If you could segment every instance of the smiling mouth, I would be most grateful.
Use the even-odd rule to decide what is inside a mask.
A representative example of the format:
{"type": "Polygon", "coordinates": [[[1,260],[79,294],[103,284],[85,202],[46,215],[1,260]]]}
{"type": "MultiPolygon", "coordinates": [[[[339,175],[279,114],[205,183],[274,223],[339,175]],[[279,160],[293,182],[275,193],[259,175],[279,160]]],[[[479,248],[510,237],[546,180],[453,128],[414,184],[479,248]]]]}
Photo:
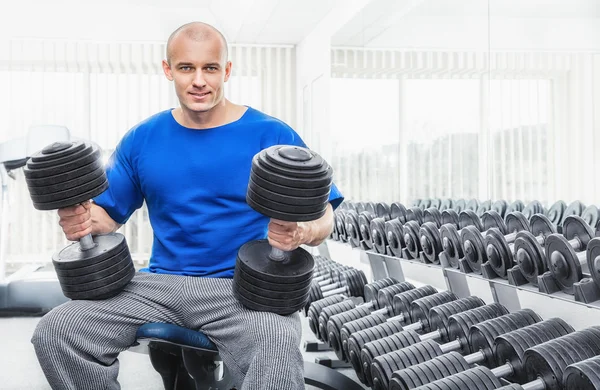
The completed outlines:
{"type": "Polygon", "coordinates": [[[209,94],[211,93],[209,92],[206,92],[202,93],[191,93],[189,94],[197,98],[202,98],[208,95],[209,94]]]}

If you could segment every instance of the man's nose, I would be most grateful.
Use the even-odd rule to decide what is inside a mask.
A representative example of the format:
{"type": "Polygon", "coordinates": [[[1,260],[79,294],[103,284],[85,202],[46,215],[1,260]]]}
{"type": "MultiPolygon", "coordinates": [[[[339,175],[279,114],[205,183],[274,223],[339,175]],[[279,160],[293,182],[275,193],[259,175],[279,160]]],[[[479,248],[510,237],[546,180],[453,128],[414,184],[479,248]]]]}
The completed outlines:
{"type": "Polygon", "coordinates": [[[194,76],[193,83],[194,86],[197,87],[204,87],[206,84],[206,82],[202,71],[197,71],[194,76]]]}

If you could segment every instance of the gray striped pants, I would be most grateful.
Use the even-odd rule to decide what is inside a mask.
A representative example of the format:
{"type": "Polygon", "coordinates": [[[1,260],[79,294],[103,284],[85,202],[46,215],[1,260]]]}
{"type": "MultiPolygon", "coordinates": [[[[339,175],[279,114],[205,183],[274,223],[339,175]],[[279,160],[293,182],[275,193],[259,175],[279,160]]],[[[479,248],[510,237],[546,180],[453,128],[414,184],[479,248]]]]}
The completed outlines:
{"type": "Polygon", "coordinates": [[[33,335],[32,339],[39,362],[48,381],[53,389],[91,390],[96,389],[121,389],[117,379],[119,366],[117,357],[119,353],[129,348],[134,343],[137,327],[150,322],[163,322],[203,331],[217,345],[223,361],[243,390],[258,389],[289,390],[304,389],[303,360],[299,347],[302,333],[298,313],[288,316],[280,316],[272,313],[258,312],[245,309],[232,295],[232,279],[205,278],[143,273],[137,273],[125,290],[115,297],[100,301],[71,301],[55,308],[41,319],[33,335]]]}

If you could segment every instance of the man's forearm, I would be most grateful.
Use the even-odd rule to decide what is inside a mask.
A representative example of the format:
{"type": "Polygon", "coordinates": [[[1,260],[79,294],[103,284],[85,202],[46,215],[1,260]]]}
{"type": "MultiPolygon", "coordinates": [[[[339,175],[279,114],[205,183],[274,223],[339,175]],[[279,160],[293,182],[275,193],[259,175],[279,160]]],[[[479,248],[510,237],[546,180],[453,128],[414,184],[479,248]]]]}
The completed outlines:
{"type": "Polygon", "coordinates": [[[92,220],[92,234],[96,235],[112,233],[116,232],[122,225],[113,220],[103,208],[95,204],[92,204],[91,212],[92,220]]]}
{"type": "Polygon", "coordinates": [[[327,209],[324,215],[319,219],[314,221],[306,222],[308,229],[309,235],[308,240],[304,245],[313,246],[317,246],[321,244],[331,233],[333,229],[334,219],[334,213],[331,204],[328,204],[327,209]]]}

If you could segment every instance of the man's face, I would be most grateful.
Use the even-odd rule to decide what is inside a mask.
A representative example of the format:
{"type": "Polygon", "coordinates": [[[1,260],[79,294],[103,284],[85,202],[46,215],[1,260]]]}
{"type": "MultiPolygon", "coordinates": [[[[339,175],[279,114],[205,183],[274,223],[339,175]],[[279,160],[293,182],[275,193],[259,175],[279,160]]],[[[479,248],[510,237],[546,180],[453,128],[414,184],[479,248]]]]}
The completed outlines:
{"type": "Polygon", "coordinates": [[[229,79],[231,72],[231,62],[226,62],[225,49],[221,40],[217,37],[213,37],[199,41],[190,38],[183,34],[172,40],[170,65],[163,60],[163,67],[165,74],[169,80],[174,81],[176,93],[183,108],[195,112],[205,112],[210,110],[222,101],[224,94],[224,83],[229,79]]]}

